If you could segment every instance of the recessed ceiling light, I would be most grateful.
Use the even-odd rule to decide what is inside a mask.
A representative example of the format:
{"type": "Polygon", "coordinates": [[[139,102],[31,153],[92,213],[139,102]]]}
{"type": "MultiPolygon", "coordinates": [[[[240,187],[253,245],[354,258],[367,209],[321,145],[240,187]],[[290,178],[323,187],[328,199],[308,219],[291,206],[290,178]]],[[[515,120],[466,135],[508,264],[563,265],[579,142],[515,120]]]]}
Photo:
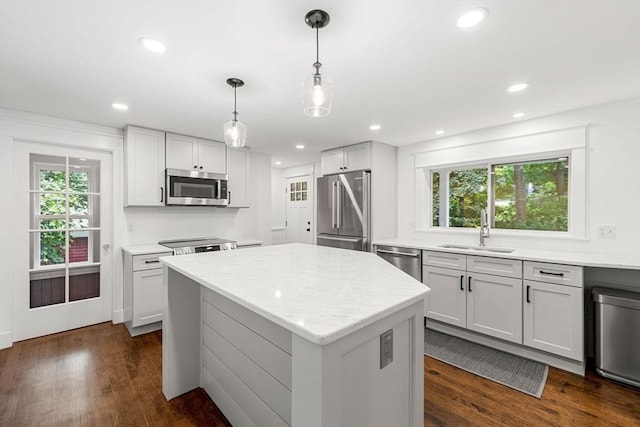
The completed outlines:
{"type": "Polygon", "coordinates": [[[368,127],[370,128],[368,129],[373,130],[380,130],[381,128],[381,126],[377,124],[374,124],[368,127]]]}
{"type": "Polygon", "coordinates": [[[521,91],[527,88],[530,85],[527,83],[516,83],[518,84],[514,84],[507,89],[507,91],[512,93],[521,91]]]}
{"type": "Polygon", "coordinates": [[[525,114],[524,112],[518,112],[511,115],[513,116],[511,117],[516,118],[520,118],[526,115],[525,114]]]}
{"type": "Polygon", "coordinates": [[[474,26],[478,24],[484,20],[488,15],[488,10],[484,8],[474,8],[464,14],[458,18],[457,23],[458,28],[469,28],[474,26]]]}
{"type": "Polygon", "coordinates": [[[443,130],[436,130],[435,133],[437,135],[441,135],[445,133],[445,131],[443,130]]]}
{"type": "Polygon", "coordinates": [[[295,148],[300,149],[304,149],[305,147],[305,146],[301,144],[297,144],[295,147],[295,148]]]}
{"type": "Polygon", "coordinates": [[[116,109],[117,110],[128,110],[128,106],[126,104],[118,103],[115,102],[111,104],[112,108],[116,109]]]}
{"type": "Polygon", "coordinates": [[[167,49],[166,50],[166,46],[162,43],[156,40],[148,38],[141,38],[140,37],[139,42],[143,47],[152,52],[157,53],[165,53],[167,49]]]}
{"type": "Polygon", "coordinates": [[[276,165],[280,165],[283,163],[280,161],[275,161],[274,164],[276,165]]]}

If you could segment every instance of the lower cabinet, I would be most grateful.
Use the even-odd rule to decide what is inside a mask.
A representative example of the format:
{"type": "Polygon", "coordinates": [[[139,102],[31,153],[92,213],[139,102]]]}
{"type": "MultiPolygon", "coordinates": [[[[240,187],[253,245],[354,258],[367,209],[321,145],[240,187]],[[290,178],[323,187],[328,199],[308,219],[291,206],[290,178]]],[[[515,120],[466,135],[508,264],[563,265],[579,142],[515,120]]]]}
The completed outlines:
{"type": "Polygon", "coordinates": [[[425,316],[429,318],[516,343],[522,343],[522,296],[521,261],[517,260],[427,252],[423,253],[423,282],[431,288],[426,306],[425,316]],[[455,268],[445,268],[441,265],[449,265],[455,268]],[[490,271],[497,274],[487,274],[483,271],[490,271]]]}
{"type": "Polygon", "coordinates": [[[543,275],[535,277],[539,280],[524,280],[524,302],[523,307],[524,345],[576,360],[584,361],[584,339],[582,271],[581,267],[526,262],[525,267],[525,279],[532,277],[527,274],[528,264],[542,266],[543,275]]]}
{"type": "MultiPolygon", "coordinates": [[[[162,320],[164,315],[163,270],[158,257],[172,255],[171,251],[157,252],[145,252],[135,249],[123,248],[124,254],[123,284],[124,296],[124,319],[133,336],[132,329],[157,322],[162,320]]],[[[139,329],[136,333],[143,333],[149,331],[139,329]]]]}

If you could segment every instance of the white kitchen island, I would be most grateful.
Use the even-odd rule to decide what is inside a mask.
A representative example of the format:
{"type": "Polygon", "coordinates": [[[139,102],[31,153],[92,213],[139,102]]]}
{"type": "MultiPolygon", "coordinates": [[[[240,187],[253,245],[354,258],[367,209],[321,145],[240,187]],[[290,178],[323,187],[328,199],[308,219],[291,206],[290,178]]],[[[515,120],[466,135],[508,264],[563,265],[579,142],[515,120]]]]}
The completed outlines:
{"type": "Polygon", "coordinates": [[[288,244],[247,249],[162,258],[167,307],[163,328],[163,391],[168,400],[201,386],[234,426],[356,427],[423,426],[423,301],[428,288],[374,254],[301,244],[288,244]],[[393,359],[381,369],[381,360],[388,360],[390,354],[393,359]],[[388,344],[388,331],[392,331],[392,348],[388,344]]]}

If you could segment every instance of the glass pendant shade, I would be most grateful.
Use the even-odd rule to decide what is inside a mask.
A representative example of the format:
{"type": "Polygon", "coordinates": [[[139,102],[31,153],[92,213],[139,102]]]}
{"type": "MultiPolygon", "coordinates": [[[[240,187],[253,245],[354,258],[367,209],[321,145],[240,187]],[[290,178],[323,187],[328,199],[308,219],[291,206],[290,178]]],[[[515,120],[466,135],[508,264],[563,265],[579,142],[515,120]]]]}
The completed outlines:
{"type": "Polygon", "coordinates": [[[235,119],[228,122],[223,125],[223,130],[225,142],[228,146],[233,147],[244,147],[246,142],[247,134],[247,127],[243,123],[235,119]]]}
{"type": "Polygon", "coordinates": [[[307,78],[304,83],[304,92],[303,96],[304,104],[304,113],[309,116],[314,117],[323,117],[329,115],[331,109],[332,99],[332,82],[326,77],[315,73],[307,78]]]}

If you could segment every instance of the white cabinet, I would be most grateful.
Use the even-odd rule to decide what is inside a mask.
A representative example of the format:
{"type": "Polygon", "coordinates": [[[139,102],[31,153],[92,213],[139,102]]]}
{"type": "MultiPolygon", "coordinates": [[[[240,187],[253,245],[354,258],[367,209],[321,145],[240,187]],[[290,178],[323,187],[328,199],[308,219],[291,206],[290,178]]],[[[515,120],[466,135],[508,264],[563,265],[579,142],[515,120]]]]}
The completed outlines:
{"type": "Polygon", "coordinates": [[[323,175],[351,171],[364,170],[371,169],[371,143],[366,142],[321,152],[321,169],[323,175]]]}
{"type": "Polygon", "coordinates": [[[142,252],[131,253],[125,250],[124,257],[124,301],[125,321],[133,335],[132,329],[163,320],[164,311],[164,296],[162,291],[163,279],[163,269],[158,257],[172,255],[171,251],[146,253],[142,252]]]}
{"type": "Polygon", "coordinates": [[[160,131],[140,128],[132,126],[127,126],[124,133],[124,155],[125,167],[124,206],[164,206],[165,140],[165,133],[160,131]]]}
{"type": "Polygon", "coordinates": [[[192,170],[203,172],[222,174],[227,174],[226,155],[226,145],[221,142],[205,140],[182,135],[167,133],[166,138],[166,167],[171,169],[192,170]]]}
{"type": "Polygon", "coordinates": [[[458,254],[423,251],[423,282],[432,289],[426,301],[425,317],[513,342],[522,343],[522,262],[518,260],[472,256],[458,254]]]}
{"type": "Polygon", "coordinates": [[[533,262],[524,262],[525,278],[524,285],[525,289],[523,314],[524,344],[531,347],[572,359],[582,361],[584,357],[583,294],[582,267],[533,262]]]}
{"type": "Polygon", "coordinates": [[[250,207],[250,197],[249,193],[250,185],[250,152],[248,148],[227,148],[227,155],[228,177],[228,185],[229,203],[228,207],[250,207]]]}

